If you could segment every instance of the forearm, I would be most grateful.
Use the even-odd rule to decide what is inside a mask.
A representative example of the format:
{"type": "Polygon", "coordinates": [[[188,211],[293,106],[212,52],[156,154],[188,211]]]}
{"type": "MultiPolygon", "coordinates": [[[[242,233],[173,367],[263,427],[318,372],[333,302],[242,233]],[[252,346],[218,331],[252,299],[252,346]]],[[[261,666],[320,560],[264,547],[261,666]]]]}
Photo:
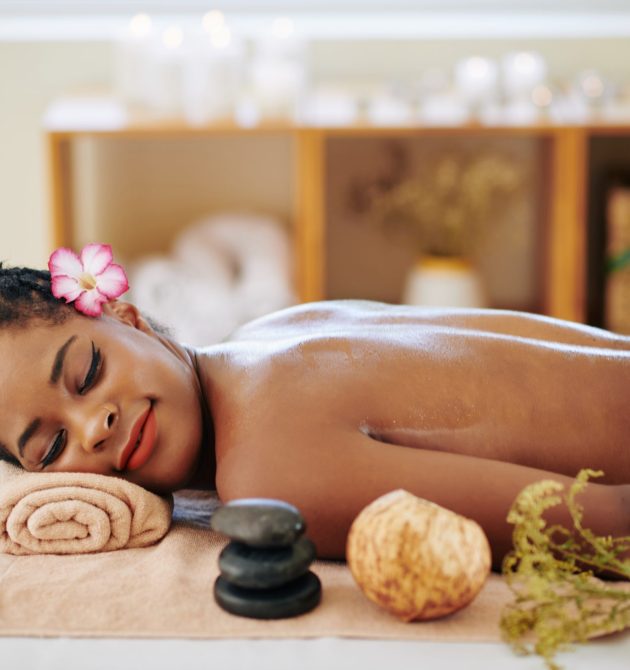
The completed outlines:
{"type": "MultiPolygon", "coordinates": [[[[630,515],[628,511],[628,485],[604,485],[590,482],[574,500],[584,513],[579,525],[587,535],[591,530],[594,536],[619,538],[630,536],[630,515]]],[[[570,531],[575,541],[575,548],[559,551],[560,556],[577,559],[577,565],[586,570],[592,570],[599,575],[620,579],[620,573],[611,565],[613,569],[602,571],[597,566],[602,555],[581,534],[569,512],[563,496],[563,503],[544,514],[549,527],[558,524],[570,531]],[[591,557],[597,562],[590,562],[591,557]]],[[[630,550],[616,556],[616,560],[630,560],[630,550]]],[[[554,535],[553,539],[562,545],[566,538],[554,535]]]]}
{"type": "MultiPolygon", "coordinates": [[[[489,486],[489,482],[482,477],[478,481],[478,486],[471,488],[470,504],[466,508],[460,506],[457,496],[452,496],[454,504],[458,507],[457,511],[478,521],[488,536],[492,549],[494,569],[500,570],[505,555],[512,550],[514,526],[507,521],[508,512],[523,489],[532,484],[545,480],[551,480],[562,484],[561,503],[548,509],[543,515],[548,526],[559,525],[573,532],[577,540],[577,533],[569,510],[563,498],[574,482],[573,478],[553,473],[511,464],[500,464],[507,466],[505,478],[492,490],[489,486]]],[[[627,510],[630,505],[627,493],[628,487],[602,484],[591,480],[575,500],[583,509],[582,526],[591,530],[595,535],[621,537],[630,533],[630,515],[627,510]]],[[[443,500],[448,508],[449,495],[443,500]]]]}
{"type": "MultiPolygon", "coordinates": [[[[380,495],[397,488],[404,488],[412,493],[477,521],[488,536],[492,549],[494,569],[500,570],[504,556],[512,549],[514,527],[507,520],[508,513],[519,493],[530,484],[547,479],[559,482],[567,493],[574,478],[533,468],[502,462],[407,448],[384,446],[382,463],[373,470],[361,463],[347,470],[353,474],[331,488],[328,495],[314,516],[312,527],[320,554],[327,556],[344,556],[345,538],[351,520],[349,512],[355,517],[361,508],[380,495]]],[[[591,482],[576,500],[584,509],[583,524],[598,535],[622,536],[629,533],[630,518],[627,488],[591,482]]],[[[549,509],[545,517],[549,524],[560,524],[568,529],[574,526],[565,503],[549,509]]],[[[340,473],[347,471],[339,460],[337,464],[340,473]]]]}
{"type": "MultiPolygon", "coordinates": [[[[630,484],[623,484],[625,485],[614,486],[619,503],[620,528],[618,532],[613,533],[613,536],[630,538],[630,484]]],[[[630,562],[630,545],[628,551],[624,553],[621,557],[623,559],[630,562]]]]}
{"type": "MultiPolygon", "coordinates": [[[[353,521],[362,509],[378,497],[396,489],[402,489],[473,519],[481,525],[491,543],[494,567],[499,569],[505,555],[512,547],[513,526],[507,522],[507,515],[518,494],[528,485],[546,479],[557,481],[568,491],[574,478],[507,462],[382,443],[363,434],[352,433],[342,436],[336,430],[329,434],[321,430],[301,430],[289,438],[257,445],[256,449],[233,450],[230,471],[222,470],[220,492],[225,500],[240,497],[272,497],[284,499],[301,509],[307,521],[310,536],[322,558],[344,558],[347,534],[353,521]]],[[[630,523],[630,498],[627,487],[606,485],[592,482],[577,500],[584,508],[584,524],[597,534],[619,536],[627,534],[630,523]]],[[[572,522],[565,504],[548,510],[547,521],[571,528],[572,522]]]]}

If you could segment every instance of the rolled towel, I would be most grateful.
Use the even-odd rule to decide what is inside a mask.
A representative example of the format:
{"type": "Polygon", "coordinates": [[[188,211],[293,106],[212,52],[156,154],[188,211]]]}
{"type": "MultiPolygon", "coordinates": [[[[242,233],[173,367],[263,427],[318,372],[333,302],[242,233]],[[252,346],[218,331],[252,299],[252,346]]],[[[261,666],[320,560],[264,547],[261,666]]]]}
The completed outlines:
{"type": "Polygon", "coordinates": [[[207,271],[201,272],[178,259],[165,257],[147,257],[136,262],[129,269],[132,300],[144,313],[169,327],[178,341],[195,346],[203,346],[220,342],[240,324],[235,318],[232,302],[233,295],[231,275],[226,263],[215,254],[209,253],[207,271]]]}
{"type": "Polygon", "coordinates": [[[196,222],[183,231],[175,241],[173,249],[174,256],[202,276],[208,264],[207,254],[211,252],[224,258],[232,269],[231,304],[237,326],[268,313],[296,304],[296,296],[292,286],[292,256],[286,229],[279,220],[264,215],[242,212],[224,212],[196,222]]]}
{"type": "Polygon", "coordinates": [[[292,285],[292,263],[287,232],[278,220],[261,215],[233,212],[227,212],[208,217],[189,226],[175,239],[171,256],[152,256],[141,258],[127,268],[131,287],[130,298],[144,313],[169,326],[178,341],[195,346],[205,346],[220,342],[242,324],[265,314],[287,307],[297,301],[292,285]]]}
{"type": "Polygon", "coordinates": [[[158,496],[134,484],[119,478],[88,473],[29,473],[7,463],[0,463],[0,552],[16,555],[49,554],[74,554],[112,551],[117,549],[143,547],[156,543],[166,534],[170,526],[172,511],[172,500],[158,496]]]}

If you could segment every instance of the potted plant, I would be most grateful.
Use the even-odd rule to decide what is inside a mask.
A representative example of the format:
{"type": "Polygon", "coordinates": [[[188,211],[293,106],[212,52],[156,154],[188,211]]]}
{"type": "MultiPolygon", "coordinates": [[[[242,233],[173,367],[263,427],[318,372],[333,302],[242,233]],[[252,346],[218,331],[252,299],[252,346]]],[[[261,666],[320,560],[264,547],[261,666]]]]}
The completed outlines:
{"type": "Polygon", "coordinates": [[[410,176],[395,180],[382,180],[363,193],[363,208],[370,220],[392,232],[402,230],[411,237],[416,247],[418,260],[410,272],[402,301],[411,304],[425,304],[459,306],[483,306],[486,302],[484,290],[474,262],[474,257],[492,222],[506,209],[524,185],[524,170],[514,157],[489,149],[475,152],[447,151],[431,156],[410,176]]]}

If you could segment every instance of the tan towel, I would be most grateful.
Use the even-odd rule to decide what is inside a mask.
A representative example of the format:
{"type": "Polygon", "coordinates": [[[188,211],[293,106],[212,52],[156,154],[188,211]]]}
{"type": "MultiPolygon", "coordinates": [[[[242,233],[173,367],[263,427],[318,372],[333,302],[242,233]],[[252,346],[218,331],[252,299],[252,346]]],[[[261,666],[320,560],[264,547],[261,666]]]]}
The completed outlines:
{"type": "Polygon", "coordinates": [[[159,541],[167,532],[171,523],[172,501],[153,494],[134,484],[118,478],[86,473],[29,473],[5,462],[0,464],[0,552],[17,555],[38,554],[69,554],[103,552],[124,548],[144,547],[159,541]]]}

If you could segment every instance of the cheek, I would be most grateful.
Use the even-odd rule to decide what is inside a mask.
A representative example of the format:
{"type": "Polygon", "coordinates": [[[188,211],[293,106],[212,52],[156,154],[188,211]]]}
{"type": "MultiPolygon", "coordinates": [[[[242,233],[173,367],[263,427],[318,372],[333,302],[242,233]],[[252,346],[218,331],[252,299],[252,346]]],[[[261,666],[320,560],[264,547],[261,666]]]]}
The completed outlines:
{"type": "Polygon", "coordinates": [[[189,397],[194,394],[193,380],[190,368],[160,343],[147,337],[143,337],[138,341],[134,342],[134,346],[130,348],[129,356],[122,361],[119,372],[122,377],[127,379],[128,383],[149,394],[154,394],[158,399],[161,397],[180,398],[184,404],[189,397]]]}
{"type": "Polygon", "coordinates": [[[164,347],[160,342],[143,339],[134,343],[133,352],[126,365],[121,365],[120,376],[126,378],[129,388],[135,388],[134,395],[149,397],[154,400],[158,419],[158,433],[159,455],[144,471],[137,471],[142,481],[136,482],[151,489],[170,490],[183,487],[194,473],[198,460],[202,437],[202,413],[194,373],[190,367],[164,347]]]}

